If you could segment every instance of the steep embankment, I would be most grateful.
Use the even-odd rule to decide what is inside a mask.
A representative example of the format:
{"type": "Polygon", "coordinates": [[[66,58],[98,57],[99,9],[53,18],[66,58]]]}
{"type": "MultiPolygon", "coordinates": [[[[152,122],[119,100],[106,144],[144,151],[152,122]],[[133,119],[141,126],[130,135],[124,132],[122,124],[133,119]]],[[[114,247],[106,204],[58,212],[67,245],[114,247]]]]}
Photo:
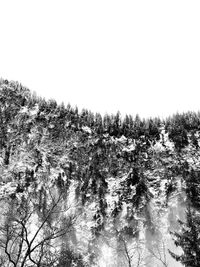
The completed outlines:
{"type": "Polygon", "coordinates": [[[18,266],[40,266],[44,264],[55,266],[107,266],[111,267],[118,266],[182,266],[169,254],[168,249],[177,255],[183,252],[181,248],[175,246],[171,233],[181,229],[178,219],[185,221],[185,210],[190,202],[194,203],[190,193],[191,183],[190,178],[192,173],[198,174],[200,170],[199,129],[199,117],[193,113],[181,115],[162,122],[158,119],[142,121],[138,116],[134,119],[129,115],[122,121],[119,114],[101,117],[99,113],[95,115],[85,110],[80,113],[68,105],[65,109],[63,105],[58,106],[55,101],[46,101],[30,94],[29,90],[17,83],[1,80],[0,99],[1,104],[0,115],[1,124],[0,141],[0,187],[1,210],[3,215],[0,237],[2,245],[1,254],[2,266],[9,266],[9,262],[18,266]],[[9,221],[10,228],[5,227],[9,221]]]}

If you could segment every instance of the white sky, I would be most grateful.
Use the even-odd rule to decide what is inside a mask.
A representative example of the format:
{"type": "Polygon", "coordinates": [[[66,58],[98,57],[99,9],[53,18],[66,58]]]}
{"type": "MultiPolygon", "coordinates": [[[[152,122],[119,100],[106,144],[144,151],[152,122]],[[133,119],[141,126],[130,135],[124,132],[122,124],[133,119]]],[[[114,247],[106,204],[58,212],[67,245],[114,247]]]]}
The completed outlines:
{"type": "Polygon", "coordinates": [[[0,77],[12,80],[17,80],[40,95],[76,105],[80,108],[84,107],[102,113],[120,110],[122,114],[127,113],[134,114],[138,113],[142,116],[168,115],[177,111],[192,110],[200,110],[200,1],[155,0],[122,1],[114,0],[70,0],[23,0],[0,0],[0,77]]]}

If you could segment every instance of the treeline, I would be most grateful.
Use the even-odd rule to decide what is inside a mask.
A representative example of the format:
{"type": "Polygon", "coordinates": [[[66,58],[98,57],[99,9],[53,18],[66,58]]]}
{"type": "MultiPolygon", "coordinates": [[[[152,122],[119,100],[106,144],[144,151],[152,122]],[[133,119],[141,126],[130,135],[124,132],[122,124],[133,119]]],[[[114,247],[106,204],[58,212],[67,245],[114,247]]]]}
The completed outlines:
{"type": "Polygon", "coordinates": [[[0,80],[1,91],[0,100],[3,105],[5,101],[10,104],[5,108],[0,110],[1,114],[0,118],[2,122],[7,123],[12,116],[13,118],[23,106],[27,106],[28,109],[32,109],[38,104],[38,108],[36,120],[38,123],[49,124],[53,124],[57,130],[54,134],[59,136],[60,128],[67,123],[68,127],[73,129],[74,131],[81,130],[83,126],[91,127],[89,128],[99,134],[104,134],[108,133],[110,136],[119,137],[123,135],[128,138],[137,139],[142,136],[149,140],[158,140],[160,136],[160,127],[164,125],[165,129],[169,134],[170,139],[174,142],[177,149],[181,149],[188,145],[188,140],[187,135],[189,132],[194,140],[192,141],[197,144],[194,133],[200,130],[200,112],[188,112],[179,114],[175,114],[165,119],[155,118],[149,118],[143,119],[136,115],[137,116],[127,115],[122,118],[119,111],[115,114],[106,114],[102,116],[100,113],[94,113],[86,109],[79,111],[77,107],[73,107],[69,104],[65,106],[64,104],[59,104],[54,100],[46,100],[29,91],[29,90],[17,82],[9,82],[6,80],[0,80]]]}

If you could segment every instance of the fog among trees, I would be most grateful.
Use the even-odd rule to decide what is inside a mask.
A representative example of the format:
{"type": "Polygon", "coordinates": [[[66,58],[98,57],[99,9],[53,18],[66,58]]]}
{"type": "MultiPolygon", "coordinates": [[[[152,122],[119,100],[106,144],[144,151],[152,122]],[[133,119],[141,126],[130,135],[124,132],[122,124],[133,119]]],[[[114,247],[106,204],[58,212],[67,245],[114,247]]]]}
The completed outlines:
{"type": "Polygon", "coordinates": [[[120,112],[103,116],[99,113],[95,114],[87,109],[81,110],[70,105],[59,104],[55,101],[41,98],[17,82],[0,79],[0,183],[0,266],[5,267],[84,267],[88,266],[109,267],[156,267],[172,267],[177,266],[200,267],[200,113],[193,112],[177,114],[164,119],[156,118],[141,119],[138,114],[135,118],[129,114],[122,118],[120,112]]]}

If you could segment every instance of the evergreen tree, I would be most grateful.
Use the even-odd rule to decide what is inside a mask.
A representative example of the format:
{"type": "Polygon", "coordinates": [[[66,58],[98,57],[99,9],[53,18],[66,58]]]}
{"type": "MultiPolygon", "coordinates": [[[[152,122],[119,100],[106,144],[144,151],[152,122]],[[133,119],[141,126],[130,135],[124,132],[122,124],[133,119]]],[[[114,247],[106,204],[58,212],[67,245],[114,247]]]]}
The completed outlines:
{"type": "Polygon", "coordinates": [[[199,179],[200,175],[199,171],[195,171],[192,169],[190,173],[186,179],[186,192],[188,199],[192,204],[193,207],[196,208],[200,209],[200,181],[199,179]]]}
{"type": "Polygon", "coordinates": [[[173,237],[174,237],[175,245],[182,248],[184,254],[180,255],[176,255],[171,251],[169,251],[173,258],[177,259],[176,260],[181,262],[184,266],[189,267],[199,267],[200,265],[200,215],[196,212],[190,207],[188,207],[186,214],[186,222],[179,221],[179,222],[181,226],[181,233],[172,233],[173,237]]]}

